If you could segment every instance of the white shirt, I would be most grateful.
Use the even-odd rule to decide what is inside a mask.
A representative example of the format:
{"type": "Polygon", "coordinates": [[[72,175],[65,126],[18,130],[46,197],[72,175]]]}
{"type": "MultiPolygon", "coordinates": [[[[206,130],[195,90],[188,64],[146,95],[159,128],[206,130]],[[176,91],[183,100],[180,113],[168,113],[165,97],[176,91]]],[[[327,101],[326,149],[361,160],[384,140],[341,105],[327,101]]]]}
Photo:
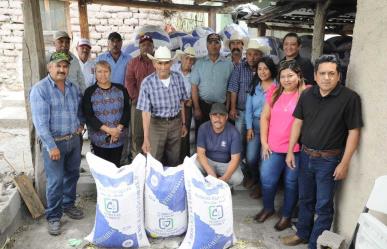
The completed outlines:
{"type": "Polygon", "coordinates": [[[167,79],[160,79],[163,84],[165,87],[169,87],[170,81],[171,80],[169,76],[167,79]]]}
{"type": "Polygon", "coordinates": [[[94,84],[95,84],[96,79],[95,78],[95,64],[96,64],[95,60],[90,59],[83,63],[80,59],[79,62],[80,66],[84,76],[85,80],[86,87],[88,87],[94,84]]]}

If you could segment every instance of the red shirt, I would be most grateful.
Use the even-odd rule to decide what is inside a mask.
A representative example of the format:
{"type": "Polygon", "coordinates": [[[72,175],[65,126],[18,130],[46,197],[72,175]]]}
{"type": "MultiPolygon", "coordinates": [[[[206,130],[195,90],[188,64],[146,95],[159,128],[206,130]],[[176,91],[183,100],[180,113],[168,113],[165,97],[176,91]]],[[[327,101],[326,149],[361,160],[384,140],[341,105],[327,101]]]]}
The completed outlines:
{"type": "Polygon", "coordinates": [[[133,102],[137,102],[137,98],[138,98],[141,85],[143,79],[155,71],[151,60],[145,59],[144,59],[139,55],[130,61],[127,65],[125,79],[125,86],[127,89],[129,96],[132,101],[133,102]]]}

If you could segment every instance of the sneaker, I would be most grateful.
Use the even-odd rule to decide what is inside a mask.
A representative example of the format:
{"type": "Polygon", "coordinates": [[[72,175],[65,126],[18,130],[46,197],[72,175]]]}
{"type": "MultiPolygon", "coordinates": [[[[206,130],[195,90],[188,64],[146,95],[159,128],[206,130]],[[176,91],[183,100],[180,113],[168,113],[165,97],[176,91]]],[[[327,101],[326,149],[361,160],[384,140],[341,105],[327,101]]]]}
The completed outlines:
{"type": "Polygon", "coordinates": [[[48,223],[48,233],[51,235],[56,236],[61,234],[61,232],[60,221],[58,220],[49,220],[48,223]]]}
{"type": "Polygon", "coordinates": [[[84,217],[84,214],[82,210],[74,206],[68,208],[64,208],[64,212],[69,218],[74,219],[80,220],[81,219],[84,217]]]}

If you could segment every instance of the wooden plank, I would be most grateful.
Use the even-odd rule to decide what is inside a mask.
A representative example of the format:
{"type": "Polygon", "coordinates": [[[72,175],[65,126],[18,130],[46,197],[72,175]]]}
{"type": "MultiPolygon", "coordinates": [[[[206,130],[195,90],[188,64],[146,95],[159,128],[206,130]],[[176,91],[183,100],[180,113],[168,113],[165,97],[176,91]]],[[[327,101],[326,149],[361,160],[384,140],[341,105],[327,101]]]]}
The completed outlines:
{"type": "Polygon", "coordinates": [[[326,0],[322,2],[318,2],[316,5],[314,22],[313,33],[312,45],[311,60],[314,64],[314,62],[318,57],[320,57],[323,51],[324,41],[325,30],[326,20],[327,10],[331,2],[331,0],[326,0]]]}
{"type": "Polygon", "coordinates": [[[30,143],[35,177],[35,187],[41,199],[45,203],[45,184],[44,169],[41,154],[41,149],[38,142],[34,127],[33,128],[31,111],[28,99],[29,92],[33,84],[37,82],[46,75],[45,54],[42,24],[39,4],[39,0],[24,0],[22,4],[24,24],[23,49],[22,57],[23,63],[23,72],[24,92],[26,101],[25,101],[27,113],[27,119],[29,128],[30,143]]]}
{"type": "Polygon", "coordinates": [[[208,12],[213,9],[214,10],[220,10],[220,8],[218,7],[212,6],[198,5],[186,4],[164,3],[159,3],[139,1],[116,0],[86,0],[87,3],[115,6],[130,7],[150,9],[167,10],[177,11],[194,12],[208,12]]]}
{"type": "Polygon", "coordinates": [[[79,17],[79,21],[80,27],[81,38],[84,38],[89,39],[90,36],[89,31],[88,15],[87,8],[87,4],[85,0],[78,0],[79,17]]]}
{"type": "Polygon", "coordinates": [[[43,215],[45,211],[44,207],[35,190],[32,184],[32,182],[26,175],[22,173],[14,178],[13,180],[21,195],[32,216],[34,219],[38,218],[43,215]]]}
{"type": "Polygon", "coordinates": [[[214,30],[216,33],[216,11],[212,10],[208,13],[208,26],[214,30]]]}

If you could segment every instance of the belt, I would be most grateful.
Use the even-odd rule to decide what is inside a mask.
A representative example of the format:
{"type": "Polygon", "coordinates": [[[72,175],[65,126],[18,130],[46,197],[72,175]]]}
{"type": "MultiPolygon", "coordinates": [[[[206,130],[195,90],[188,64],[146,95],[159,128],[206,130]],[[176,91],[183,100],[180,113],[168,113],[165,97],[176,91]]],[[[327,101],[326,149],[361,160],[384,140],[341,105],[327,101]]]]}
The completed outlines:
{"type": "Polygon", "coordinates": [[[169,121],[174,120],[180,117],[180,113],[175,116],[171,117],[161,117],[153,115],[151,115],[151,117],[158,120],[169,121]]]}
{"type": "Polygon", "coordinates": [[[61,141],[67,141],[73,138],[74,137],[79,135],[76,131],[75,133],[69,134],[62,136],[54,137],[54,141],[58,142],[61,141]]]}
{"type": "Polygon", "coordinates": [[[337,156],[341,154],[341,150],[340,149],[326,150],[315,150],[307,147],[303,145],[302,148],[303,151],[308,155],[312,157],[330,157],[337,156]]]}

